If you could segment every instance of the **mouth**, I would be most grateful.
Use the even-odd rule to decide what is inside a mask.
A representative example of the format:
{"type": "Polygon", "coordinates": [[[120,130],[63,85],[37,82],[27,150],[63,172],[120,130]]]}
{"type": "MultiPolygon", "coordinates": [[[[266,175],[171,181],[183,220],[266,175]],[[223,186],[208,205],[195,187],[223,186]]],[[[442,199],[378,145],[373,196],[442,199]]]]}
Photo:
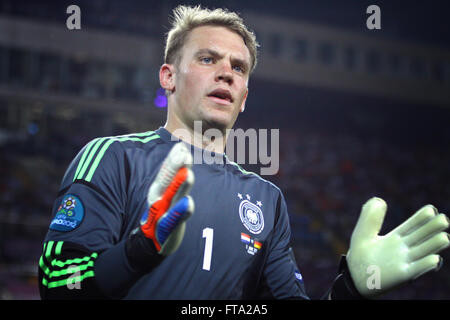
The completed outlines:
{"type": "Polygon", "coordinates": [[[229,91],[225,89],[217,89],[208,94],[208,97],[212,98],[214,101],[220,104],[224,104],[228,105],[232,103],[233,102],[233,98],[230,92],[231,91],[229,91]]]}

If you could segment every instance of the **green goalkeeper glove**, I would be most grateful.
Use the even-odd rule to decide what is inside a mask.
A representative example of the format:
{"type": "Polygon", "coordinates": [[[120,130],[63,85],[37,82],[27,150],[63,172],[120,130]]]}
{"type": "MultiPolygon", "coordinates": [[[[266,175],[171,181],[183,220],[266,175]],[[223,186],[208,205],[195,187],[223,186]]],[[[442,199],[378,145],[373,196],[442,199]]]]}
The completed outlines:
{"type": "Polygon", "coordinates": [[[347,256],[347,262],[351,277],[357,289],[362,296],[368,298],[382,294],[404,283],[411,281],[432,270],[438,270],[442,263],[442,259],[437,253],[450,245],[449,234],[441,232],[449,227],[449,219],[443,214],[438,214],[436,208],[431,205],[424,206],[402,224],[384,236],[378,235],[384,219],[387,208],[385,201],[379,198],[372,198],[363,205],[359,219],[351,237],[350,247],[347,256]]]}

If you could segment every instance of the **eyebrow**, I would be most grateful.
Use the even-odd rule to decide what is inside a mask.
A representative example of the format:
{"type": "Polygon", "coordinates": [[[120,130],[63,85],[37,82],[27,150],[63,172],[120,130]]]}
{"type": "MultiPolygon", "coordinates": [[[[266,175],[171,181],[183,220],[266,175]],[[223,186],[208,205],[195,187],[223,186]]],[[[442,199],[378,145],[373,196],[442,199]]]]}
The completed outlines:
{"type": "MultiPolygon", "coordinates": [[[[213,57],[218,59],[223,58],[223,55],[221,54],[217,51],[212,49],[205,48],[203,49],[199,49],[195,54],[196,57],[198,57],[204,54],[207,54],[213,56],[213,57]]],[[[249,63],[242,59],[236,58],[232,58],[231,61],[234,64],[236,64],[244,68],[246,72],[249,70],[249,63]]]]}

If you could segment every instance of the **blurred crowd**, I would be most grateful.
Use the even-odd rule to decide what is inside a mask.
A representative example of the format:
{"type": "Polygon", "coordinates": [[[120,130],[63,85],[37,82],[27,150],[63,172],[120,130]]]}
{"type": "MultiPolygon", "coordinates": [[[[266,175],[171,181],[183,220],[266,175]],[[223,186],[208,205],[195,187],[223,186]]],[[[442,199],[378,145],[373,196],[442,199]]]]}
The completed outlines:
{"type": "Polygon", "coordinates": [[[38,132],[14,133],[2,130],[3,135],[8,134],[8,138],[4,139],[0,147],[0,291],[0,299],[39,299],[37,288],[37,267],[42,247],[42,241],[49,223],[52,208],[64,171],[80,147],[76,135],[64,134],[62,129],[57,135],[53,129],[49,136],[43,136],[38,132]]]}
{"type": "MultiPolygon", "coordinates": [[[[278,184],[285,192],[290,210],[293,235],[298,263],[309,280],[309,290],[313,297],[320,295],[336,274],[339,257],[348,250],[351,234],[359,216],[361,207],[370,197],[377,196],[382,198],[388,203],[388,211],[380,234],[386,234],[405,220],[424,205],[430,203],[434,205],[442,212],[450,213],[450,188],[448,184],[450,173],[448,165],[450,158],[449,150],[418,145],[414,147],[401,145],[378,139],[362,139],[355,135],[314,133],[300,134],[286,133],[283,139],[283,149],[278,184]]],[[[394,292],[387,297],[398,299],[449,299],[450,268],[444,268],[441,272],[417,282],[412,286],[394,292]]]]}

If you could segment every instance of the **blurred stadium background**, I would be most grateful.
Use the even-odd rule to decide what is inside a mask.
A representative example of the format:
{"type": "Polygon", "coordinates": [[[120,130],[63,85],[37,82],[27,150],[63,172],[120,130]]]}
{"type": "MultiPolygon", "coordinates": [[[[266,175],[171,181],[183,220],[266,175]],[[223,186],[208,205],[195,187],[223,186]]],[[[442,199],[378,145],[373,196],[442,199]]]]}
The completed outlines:
{"type": "MultiPolygon", "coordinates": [[[[384,198],[389,207],[382,233],[389,231],[426,203],[432,203],[442,212],[450,214],[450,65],[448,7],[445,1],[357,1],[233,1],[186,1],[182,3],[228,8],[240,12],[255,32],[261,45],[259,65],[249,84],[250,93],[246,110],[238,120],[236,128],[280,128],[280,170],[277,175],[263,177],[275,183],[284,191],[290,211],[295,254],[311,298],[320,298],[336,274],[339,256],[345,253],[362,204],[374,195],[384,198]],[[372,3],[381,7],[381,30],[368,30],[366,9],[372,3]]],[[[167,18],[177,1],[134,1],[102,0],[86,1],[0,0],[0,299],[39,299],[36,272],[42,241],[51,217],[51,208],[64,172],[71,160],[85,143],[98,136],[108,136],[155,129],[164,124],[166,109],[158,81],[158,69],[162,62],[164,33],[169,29],[167,18]],[[81,30],[68,30],[66,7],[75,3],[81,8],[81,30]]],[[[444,252],[445,263],[441,272],[425,275],[414,283],[385,296],[389,299],[450,299],[450,253],[444,252]]],[[[257,171],[257,166],[243,166],[257,171]]]]}

